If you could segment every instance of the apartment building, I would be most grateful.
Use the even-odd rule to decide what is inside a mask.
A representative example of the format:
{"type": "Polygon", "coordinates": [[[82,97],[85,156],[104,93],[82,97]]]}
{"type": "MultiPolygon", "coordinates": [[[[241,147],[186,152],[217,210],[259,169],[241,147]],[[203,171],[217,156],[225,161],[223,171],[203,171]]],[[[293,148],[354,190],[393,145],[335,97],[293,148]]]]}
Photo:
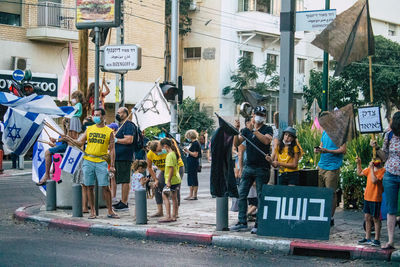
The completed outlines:
{"type": "MultiPolygon", "coordinates": [[[[203,0],[201,1],[193,1],[192,11],[190,15],[192,19],[192,31],[183,40],[184,57],[182,70],[185,84],[196,86],[196,96],[210,112],[218,112],[222,115],[231,119],[237,115],[237,107],[233,102],[233,98],[229,95],[225,96],[221,93],[223,88],[231,84],[230,76],[237,70],[237,59],[245,53],[252,58],[253,64],[259,67],[267,61],[276,65],[276,69],[279,74],[280,50],[280,14],[281,0],[247,0],[219,1],[203,0]]],[[[299,50],[296,45],[294,102],[295,108],[295,119],[300,122],[303,117],[303,107],[302,94],[303,86],[308,81],[306,77],[312,64],[306,64],[310,60],[303,47],[299,50]]],[[[279,88],[268,91],[271,99],[267,108],[269,113],[267,117],[267,122],[272,124],[272,114],[279,109],[279,88]]],[[[304,36],[304,32],[297,32],[295,40],[297,45],[304,36]]],[[[297,10],[303,10],[304,5],[303,0],[298,0],[297,5],[297,10]]],[[[259,81],[263,81],[264,77],[259,77],[259,81]]]]}
{"type": "MultiPolygon", "coordinates": [[[[40,82],[39,86],[42,94],[46,94],[56,97],[63,75],[68,55],[68,42],[72,43],[75,62],[78,66],[78,32],[75,26],[75,0],[8,0],[0,2],[0,90],[7,91],[8,86],[7,82],[11,77],[12,70],[18,69],[30,69],[33,73],[33,81],[40,82]]],[[[125,2],[123,10],[125,27],[125,44],[136,44],[142,47],[142,66],[140,70],[130,71],[125,75],[125,104],[135,104],[150,90],[156,80],[164,77],[164,49],[165,38],[164,29],[164,5],[152,6],[153,0],[134,0],[125,2]]],[[[106,109],[114,110],[116,79],[116,74],[106,73],[105,76],[111,90],[106,99],[106,109]]],[[[94,45],[89,39],[89,82],[94,81],[94,45]]],[[[111,40],[105,43],[116,44],[116,29],[111,30],[111,40]]],[[[188,88],[187,93],[193,92],[194,88],[188,88]]],[[[101,72],[100,78],[104,77],[101,72]]]]}

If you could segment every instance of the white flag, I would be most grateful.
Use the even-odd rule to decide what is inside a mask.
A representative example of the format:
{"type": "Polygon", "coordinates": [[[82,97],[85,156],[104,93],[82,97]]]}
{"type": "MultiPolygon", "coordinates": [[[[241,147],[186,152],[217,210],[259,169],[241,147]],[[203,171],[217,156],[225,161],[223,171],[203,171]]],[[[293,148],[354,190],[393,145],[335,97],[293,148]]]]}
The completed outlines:
{"type": "Polygon", "coordinates": [[[65,152],[63,159],[61,163],[61,170],[62,170],[71,174],[74,174],[82,159],[84,154],[82,151],[74,147],[70,146],[68,146],[66,151],[65,152]]]}
{"type": "Polygon", "coordinates": [[[167,100],[164,97],[158,84],[156,84],[150,91],[139,103],[135,105],[134,109],[133,120],[139,126],[141,130],[143,130],[149,127],[153,126],[167,123],[171,121],[171,115],[167,100]]]}

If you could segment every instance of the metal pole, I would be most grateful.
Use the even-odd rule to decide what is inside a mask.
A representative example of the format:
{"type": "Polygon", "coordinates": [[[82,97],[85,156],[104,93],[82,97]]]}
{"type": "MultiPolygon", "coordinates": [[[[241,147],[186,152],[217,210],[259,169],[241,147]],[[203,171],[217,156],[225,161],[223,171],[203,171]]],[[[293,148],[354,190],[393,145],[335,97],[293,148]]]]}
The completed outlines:
{"type": "Polygon", "coordinates": [[[283,0],[281,1],[280,28],[281,33],[280,56],[280,79],[279,102],[279,129],[284,130],[289,125],[293,125],[293,96],[294,74],[294,48],[295,22],[296,0],[283,0]]]}
{"type": "MultiPolygon", "coordinates": [[[[322,111],[327,111],[328,109],[329,88],[329,54],[326,52],[324,52],[323,55],[323,76],[322,83],[323,81],[322,101],[322,111]]],[[[325,8],[326,10],[330,9],[330,0],[325,0],[325,8]]]]}
{"type": "Polygon", "coordinates": [[[135,210],[136,220],[136,224],[147,224],[147,207],[146,190],[136,190],[135,193],[135,203],[136,205],[135,210]]]}
{"type": "MultiPolygon", "coordinates": [[[[124,43],[124,14],[124,5],[123,0],[121,0],[121,13],[120,34],[120,44],[123,45],[124,43]]],[[[120,85],[121,83],[120,92],[120,106],[123,107],[125,106],[125,98],[124,100],[125,94],[125,81],[124,76],[122,73],[120,76],[120,85]]]]}
{"type": "MultiPolygon", "coordinates": [[[[370,93],[370,100],[372,106],[374,101],[373,95],[373,91],[372,74],[372,56],[370,56],[368,57],[369,61],[369,75],[370,93]]],[[[373,160],[377,159],[376,158],[376,147],[373,147],[373,160]]],[[[374,132],[371,136],[372,140],[375,141],[376,139],[375,133],[374,132]]]]}
{"type": "Polygon", "coordinates": [[[217,197],[216,200],[216,230],[219,231],[229,231],[228,222],[228,197],[217,197]]]}
{"type": "Polygon", "coordinates": [[[51,211],[56,210],[56,183],[54,180],[50,180],[46,182],[46,211],[51,211]]]}
{"type": "MultiPolygon", "coordinates": [[[[99,45],[100,31],[99,27],[94,27],[95,33],[95,90],[94,99],[95,109],[99,108],[99,67],[100,49],[99,45]]],[[[99,213],[99,202],[98,204],[99,193],[98,182],[96,178],[95,180],[95,205],[96,215],[100,214],[99,213]]]]}
{"type": "Polygon", "coordinates": [[[75,217],[81,217],[83,216],[82,211],[82,186],[79,184],[73,184],[72,187],[72,216],[75,217]]]}
{"type": "MultiPolygon", "coordinates": [[[[171,73],[170,78],[172,83],[177,85],[178,73],[178,62],[179,30],[179,0],[172,0],[171,13],[171,73]]],[[[171,115],[170,132],[173,137],[176,137],[178,125],[178,119],[177,104],[178,96],[176,96],[174,101],[170,104],[171,115]]]]}

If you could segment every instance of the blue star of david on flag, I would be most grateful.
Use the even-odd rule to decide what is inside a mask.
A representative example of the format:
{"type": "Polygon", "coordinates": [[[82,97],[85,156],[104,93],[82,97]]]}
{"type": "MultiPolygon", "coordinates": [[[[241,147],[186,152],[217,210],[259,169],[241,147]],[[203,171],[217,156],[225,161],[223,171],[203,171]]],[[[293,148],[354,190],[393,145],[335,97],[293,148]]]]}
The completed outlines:
{"type": "Polygon", "coordinates": [[[21,128],[17,128],[15,122],[14,125],[11,127],[7,127],[9,132],[8,133],[7,137],[10,137],[11,138],[14,143],[17,138],[21,138],[20,134],[19,134],[21,130],[21,128]],[[16,133],[14,134],[13,135],[13,130],[16,133]]]}
{"type": "Polygon", "coordinates": [[[68,164],[73,164],[75,161],[73,157],[70,157],[68,160],[68,164]]]}
{"type": "Polygon", "coordinates": [[[84,154],[82,151],[77,148],[70,146],[68,146],[64,154],[64,156],[60,166],[61,170],[68,173],[73,174],[74,174],[83,158],[84,154]]]}

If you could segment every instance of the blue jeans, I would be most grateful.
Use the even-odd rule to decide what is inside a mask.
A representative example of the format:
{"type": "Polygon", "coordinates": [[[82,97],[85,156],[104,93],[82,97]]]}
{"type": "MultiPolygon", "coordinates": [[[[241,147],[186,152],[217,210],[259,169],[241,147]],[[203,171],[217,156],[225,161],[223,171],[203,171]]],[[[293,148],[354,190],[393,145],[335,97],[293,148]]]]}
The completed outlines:
{"type": "Polygon", "coordinates": [[[255,180],[256,183],[256,188],[257,192],[258,202],[260,204],[262,189],[263,185],[268,183],[270,176],[270,168],[260,168],[245,166],[243,170],[241,179],[239,187],[239,200],[238,204],[239,212],[238,217],[239,223],[247,224],[247,211],[248,205],[247,198],[251,187],[255,180]]]}
{"type": "Polygon", "coordinates": [[[388,210],[387,213],[391,215],[396,215],[398,210],[398,197],[400,182],[400,176],[392,174],[387,171],[386,171],[383,178],[383,183],[384,191],[386,195],[386,205],[388,210]]]}

